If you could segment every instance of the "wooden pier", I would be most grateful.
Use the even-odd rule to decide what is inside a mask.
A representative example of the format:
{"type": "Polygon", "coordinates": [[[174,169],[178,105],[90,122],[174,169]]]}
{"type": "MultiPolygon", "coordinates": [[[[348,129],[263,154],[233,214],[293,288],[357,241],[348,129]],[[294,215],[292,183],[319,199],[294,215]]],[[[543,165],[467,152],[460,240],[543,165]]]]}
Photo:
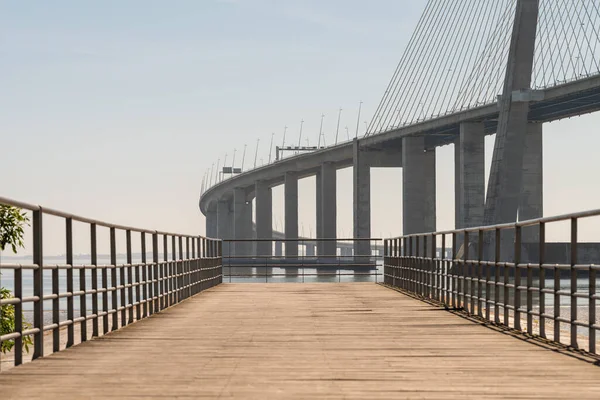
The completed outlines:
{"type": "Polygon", "coordinates": [[[520,335],[501,332],[379,285],[350,283],[346,284],[224,284],[208,290],[176,306],[100,338],[51,355],[0,374],[0,394],[2,399],[165,398],[229,398],[252,399],[284,398],[347,399],[375,399],[425,398],[446,399],[483,398],[596,399],[600,398],[600,368],[590,361],[553,347],[530,342],[520,335]]]}

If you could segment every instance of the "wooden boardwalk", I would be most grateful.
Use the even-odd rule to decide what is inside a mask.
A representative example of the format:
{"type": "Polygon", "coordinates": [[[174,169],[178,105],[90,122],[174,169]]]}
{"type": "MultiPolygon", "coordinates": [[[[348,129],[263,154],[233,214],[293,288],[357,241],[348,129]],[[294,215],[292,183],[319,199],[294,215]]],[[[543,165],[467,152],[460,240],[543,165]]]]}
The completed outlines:
{"type": "Polygon", "coordinates": [[[375,284],[225,284],[207,291],[171,309],[111,334],[0,374],[0,395],[1,399],[168,398],[227,398],[256,399],[279,398],[317,399],[485,398],[600,399],[600,368],[589,363],[499,332],[375,284]]]}

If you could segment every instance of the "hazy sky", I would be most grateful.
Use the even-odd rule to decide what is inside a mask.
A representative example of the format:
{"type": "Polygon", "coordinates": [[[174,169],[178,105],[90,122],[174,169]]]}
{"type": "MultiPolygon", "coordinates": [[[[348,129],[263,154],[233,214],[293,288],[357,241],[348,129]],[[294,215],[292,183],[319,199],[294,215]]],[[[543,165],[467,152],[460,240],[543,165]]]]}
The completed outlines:
{"type": "MultiPolygon", "coordinates": [[[[342,127],[349,126],[351,134],[355,131],[358,102],[365,101],[361,121],[370,119],[424,7],[425,0],[322,1],[312,0],[194,0],[16,1],[0,0],[0,115],[2,195],[100,219],[149,228],[190,233],[204,233],[204,220],[198,208],[201,177],[212,163],[237,149],[237,166],[241,166],[241,150],[247,142],[246,168],[252,164],[257,137],[261,139],[258,159],[268,160],[270,134],[275,131],[278,144],[286,124],[290,143],[297,140],[301,118],[305,120],[304,137],[316,144],[321,113],[326,114],[325,133],[329,144],[334,138],[338,107],[344,108],[342,127]]],[[[598,152],[600,114],[545,125],[545,215],[598,208],[598,152]]],[[[373,235],[401,234],[401,170],[373,170],[373,235]]],[[[454,225],[453,148],[449,146],[438,149],[438,229],[448,229],[454,225]]],[[[338,173],[338,235],[352,234],[351,168],[338,173]]],[[[314,178],[300,182],[300,226],[306,236],[314,232],[314,178]]],[[[281,229],[283,218],[283,189],[274,189],[274,224],[281,229]]],[[[53,254],[64,251],[58,241],[49,240],[46,251],[53,254]]],[[[487,144],[489,165],[493,138],[487,144]]]]}

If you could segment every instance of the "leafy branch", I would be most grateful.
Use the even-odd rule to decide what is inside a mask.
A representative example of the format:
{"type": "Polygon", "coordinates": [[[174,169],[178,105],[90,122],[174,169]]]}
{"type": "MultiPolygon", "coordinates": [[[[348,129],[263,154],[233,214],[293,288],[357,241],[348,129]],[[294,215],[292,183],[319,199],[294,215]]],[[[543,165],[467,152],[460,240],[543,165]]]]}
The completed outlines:
{"type": "MultiPolygon", "coordinates": [[[[13,252],[17,254],[17,249],[24,247],[23,236],[24,238],[24,227],[29,225],[29,218],[26,213],[16,207],[0,205],[0,251],[5,250],[6,246],[10,246],[13,252]]],[[[12,333],[15,331],[16,310],[14,305],[10,304],[0,306],[0,336],[12,333]]],[[[12,349],[15,344],[14,340],[0,342],[0,353],[6,353],[12,349]]],[[[13,298],[12,292],[4,287],[0,287],[0,299],[4,300],[13,298]]],[[[24,336],[22,341],[24,350],[29,353],[29,348],[33,343],[31,336],[24,336]]],[[[23,321],[23,330],[29,329],[30,325],[23,321]]]]}

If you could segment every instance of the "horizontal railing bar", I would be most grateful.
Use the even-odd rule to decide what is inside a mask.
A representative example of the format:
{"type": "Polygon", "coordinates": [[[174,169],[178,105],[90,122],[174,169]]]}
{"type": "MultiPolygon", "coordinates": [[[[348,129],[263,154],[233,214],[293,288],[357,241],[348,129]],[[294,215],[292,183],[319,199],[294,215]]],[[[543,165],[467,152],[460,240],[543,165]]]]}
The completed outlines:
{"type": "Polygon", "coordinates": [[[39,268],[39,266],[35,264],[0,264],[0,270],[5,269],[10,269],[14,270],[25,269],[35,270],[39,268]]]}
{"type": "Polygon", "coordinates": [[[566,221],[576,219],[598,216],[600,216],[600,209],[593,210],[542,218],[528,220],[494,225],[474,227],[443,231],[413,234],[390,238],[384,240],[393,240],[407,238],[426,237],[457,234],[494,231],[498,229],[500,230],[513,229],[517,227],[525,227],[554,222],[566,221]]]}
{"type": "Polygon", "coordinates": [[[246,274],[225,274],[224,277],[247,277],[254,278],[258,279],[268,277],[275,277],[279,276],[284,277],[296,277],[294,278],[305,276],[303,277],[312,276],[384,276],[380,273],[376,274],[362,273],[344,273],[340,274],[332,272],[326,272],[328,273],[315,274],[317,273],[304,274],[300,273],[294,274],[274,273],[276,274],[252,274],[254,275],[246,274]]]}
{"type": "Polygon", "coordinates": [[[32,211],[40,211],[45,214],[51,215],[83,223],[92,224],[99,226],[133,232],[155,234],[196,239],[194,238],[211,239],[202,236],[194,235],[182,234],[145,229],[116,224],[77,215],[53,209],[18,201],[0,196],[0,204],[3,204],[20,208],[32,211]]]}
{"type": "Polygon", "coordinates": [[[299,242],[303,243],[310,242],[330,242],[332,241],[341,242],[382,241],[385,239],[381,238],[317,238],[291,238],[283,238],[279,239],[275,238],[270,239],[221,239],[225,243],[248,242],[299,242]]]}

